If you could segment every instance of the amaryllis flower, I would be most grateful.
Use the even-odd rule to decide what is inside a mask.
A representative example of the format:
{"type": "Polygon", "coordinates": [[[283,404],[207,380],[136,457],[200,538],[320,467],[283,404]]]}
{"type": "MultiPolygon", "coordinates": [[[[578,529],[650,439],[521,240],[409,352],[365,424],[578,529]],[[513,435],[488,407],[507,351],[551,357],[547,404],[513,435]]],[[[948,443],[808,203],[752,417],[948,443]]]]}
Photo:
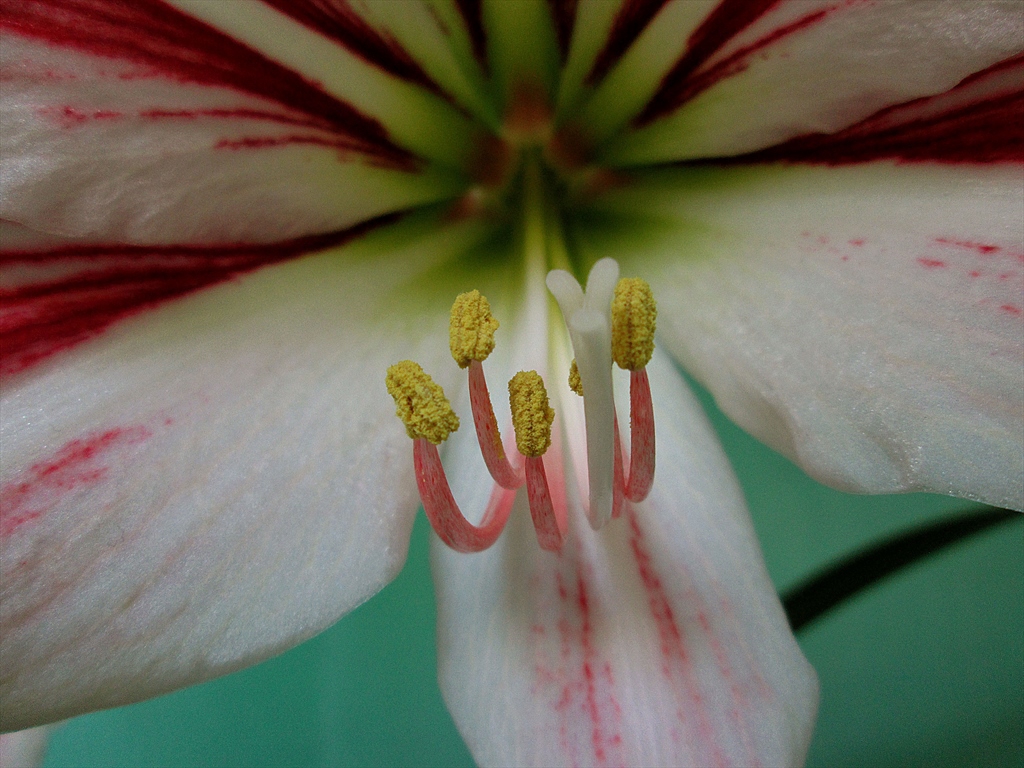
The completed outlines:
{"type": "MultiPolygon", "coordinates": [[[[802,761],[813,723],[817,684],[786,626],[733,476],[671,357],[709,387],[728,415],[828,484],[862,492],[930,490],[1021,508],[1024,485],[1022,137],[1024,19],[1017,0],[909,3],[878,0],[624,0],[620,2],[347,2],[343,0],[2,0],[2,417],[0,712],[3,729],[18,729],[144,698],[255,663],[312,635],[379,590],[402,567],[418,499],[412,445],[383,386],[387,368],[412,359],[446,390],[464,424],[441,452],[455,501],[472,523],[501,494],[479,455],[466,379],[448,351],[448,310],[456,295],[478,289],[500,323],[486,369],[502,436],[512,439],[503,386],[520,369],[541,374],[555,415],[543,463],[565,517],[564,537],[543,550],[521,492],[503,530],[483,552],[459,553],[434,538],[441,690],[477,761],[489,764],[783,765],[802,761]],[[621,487],[608,464],[588,465],[587,441],[613,455],[611,385],[586,385],[603,347],[579,360],[587,406],[565,384],[583,309],[607,324],[608,306],[573,305],[571,284],[559,310],[545,289],[552,268],[582,281],[602,259],[649,283],[657,302],[657,349],[648,367],[658,458],[651,492],[608,521],[596,489],[621,487]]],[[[628,450],[628,379],[617,382],[624,446],[628,450]]]]}

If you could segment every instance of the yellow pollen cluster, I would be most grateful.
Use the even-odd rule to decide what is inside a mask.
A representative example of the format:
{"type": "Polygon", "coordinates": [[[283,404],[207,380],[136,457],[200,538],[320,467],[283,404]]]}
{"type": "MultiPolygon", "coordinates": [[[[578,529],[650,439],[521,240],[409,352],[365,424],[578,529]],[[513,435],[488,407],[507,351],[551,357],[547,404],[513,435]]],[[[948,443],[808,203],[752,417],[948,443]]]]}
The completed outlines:
{"type": "Polygon", "coordinates": [[[568,383],[571,390],[578,395],[582,397],[583,395],[583,387],[577,364],[575,357],[571,362],[568,379],[568,383]]]}
{"type": "Polygon", "coordinates": [[[409,437],[413,439],[424,438],[437,446],[459,427],[459,421],[441,387],[432,380],[416,362],[405,360],[388,367],[385,386],[396,402],[396,414],[405,424],[409,437]]]}
{"type": "Polygon", "coordinates": [[[479,291],[473,290],[457,296],[451,310],[450,319],[450,348],[453,358],[462,369],[468,367],[473,360],[483,362],[495,347],[494,334],[500,323],[491,314],[489,302],[479,291]]]}
{"type": "Polygon", "coordinates": [[[520,371],[509,382],[510,405],[517,446],[520,453],[525,456],[536,457],[543,455],[551,444],[551,427],[555,413],[550,406],[546,390],[542,379],[536,371],[520,371]]]}
{"type": "Polygon", "coordinates": [[[612,355],[615,362],[621,368],[632,371],[643,369],[650,360],[653,353],[656,315],[657,311],[651,288],[647,282],[639,278],[622,278],[617,283],[612,304],[612,355]]]}

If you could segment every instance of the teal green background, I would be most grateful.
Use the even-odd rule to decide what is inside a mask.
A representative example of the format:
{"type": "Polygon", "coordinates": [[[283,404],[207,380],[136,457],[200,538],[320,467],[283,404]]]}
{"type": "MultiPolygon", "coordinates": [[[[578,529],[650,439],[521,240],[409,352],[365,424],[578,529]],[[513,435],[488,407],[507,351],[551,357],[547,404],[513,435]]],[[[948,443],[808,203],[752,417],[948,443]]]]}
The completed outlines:
{"type": "MultiPolygon", "coordinates": [[[[54,733],[46,766],[472,766],[472,761],[446,711],[436,683],[435,612],[428,562],[428,527],[422,514],[415,527],[406,568],[392,585],[318,637],[255,668],[144,703],[76,718],[54,733]]],[[[1015,520],[936,555],[871,588],[802,632],[798,638],[821,680],[821,706],[809,766],[876,766],[981,767],[1024,766],[1024,521],[1015,520]]],[[[743,485],[772,577],[781,592],[850,550],[908,526],[973,507],[964,501],[928,495],[865,497],[839,493],[811,481],[797,468],[735,427],[700,393],[743,485]]]]}

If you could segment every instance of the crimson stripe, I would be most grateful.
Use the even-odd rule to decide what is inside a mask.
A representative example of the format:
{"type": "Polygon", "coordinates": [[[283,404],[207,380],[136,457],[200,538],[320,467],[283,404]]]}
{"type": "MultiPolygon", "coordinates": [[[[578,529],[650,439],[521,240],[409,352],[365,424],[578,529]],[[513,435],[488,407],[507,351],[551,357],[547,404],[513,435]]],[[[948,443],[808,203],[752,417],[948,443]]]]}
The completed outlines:
{"type": "Polygon", "coordinates": [[[114,0],[0,0],[0,28],[51,44],[97,56],[130,61],[156,70],[166,77],[183,82],[225,87],[263,98],[315,119],[319,126],[345,138],[350,147],[368,155],[383,164],[409,169],[417,165],[410,152],[392,143],[382,125],[291,70],[216,29],[157,0],[133,0],[127,3],[114,0]]]}
{"type": "Polygon", "coordinates": [[[558,45],[562,61],[566,62],[573,34],[578,3],[578,0],[548,0],[549,10],[553,20],[558,45]]]}
{"type": "Polygon", "coordinates": [[[474,56],[484,72],[489,72],[489,67],[487,55],[487,40],[482,18],[481,0],[456,0],[456,6],[464,22],[471,44],[474,56]]]}
{"type": "Polygon", "coordinates": [[[628,49],[667,2],[667,0],[625,0],[614,20],[604,47],[597,56],[592,67],[585,80],[586,84],[593,85],[601,80],[621,58],[628,49]]]}
{"type": "Polygon", "coordinates": [[[337,42],[363,60],[400,79],[420,86],[438,95],[447,98],[440,88],[408,53],[396,39],[375,29],[354,11],[347,0],[261,0],[285,15],[337,42]]]}
{"type": "Polygon", "coordinates": [[[396,221],[403,214],[394,212],[341,231],[293,239],[277,243],[256,245],[199,246],[178,245],[166,246],[97,245],[61,247],[43,251],[0,251],[0,266],[66,266],[80,270],[54,279],[0,289],[0,349],[0,376],[17,374],[61,351],[95,337],[116,322],[163,303],[269,265],[275,264],[352,240],[377,227],[396,221]]]}
{"type": "Polygon", "coordinates": [[[888,107],[841,131],[831,134],[806,134],[764,149],[728,158],[710,158],[694,163],[733,164],[781,162],[838,165],[889,159],[905,162],[984,163],[1024,163],[1024,53],[998,63],[969,77],[947,92],[888,107]],[[988,87],[997,80],[1006,86],[993,91],[988,87]],[[972,100],[973,91],[982,94],[972,100]],[[941,108],[948,101],[949,107],[941,108]]]}
{"type": "MultiPolygon", "coordinates": [[[[633,124],[641,126],[673,111],[695,94],[692,81],[694,73],[728,42],[776,6],[782,0],[722,0],[700,26],[693,32],[681,57],[663,79],[658,89],[633,124]]],[[[801,21],[801,29],[819,19],[801,21]]],[[[777,40],[777,35],[773,33],[764,45],[777,40]]],[[[808,16],[819,17],[820,12],[808,16]]]]}

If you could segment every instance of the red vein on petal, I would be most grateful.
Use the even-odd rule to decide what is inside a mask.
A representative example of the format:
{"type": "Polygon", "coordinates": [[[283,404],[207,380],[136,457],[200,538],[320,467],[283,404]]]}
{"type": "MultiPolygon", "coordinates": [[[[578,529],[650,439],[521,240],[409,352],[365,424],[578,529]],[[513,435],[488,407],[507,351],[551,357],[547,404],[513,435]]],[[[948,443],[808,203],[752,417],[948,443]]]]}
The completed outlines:
{"type": "Polygon", "coordinates": [[[632,506],[627,504],[626,508],[630,531],[630,548],[634,558],[641,583],[647,595],[650,614],[658,632],[663,662],[663,674],[673,683],[676,677],[691,710],[678,712],[679,719],[685,724],[689,723],[691,716],[695,720],[693,737],[711,750],[709,758],[713,766],[725,766],[727,762],[717,740],[714,728],[709,718],[704,698],[699,686],[685,635],[676,618],[662,579],[649,552],[638,516],[632,506]]]}
{"type": "Polygon", "coordinates": [[[0,488],[0,537],[7,537],[24,526],[42,518],[66,495],[94,485],[104,480],[109,472],[109,456],[115,450],[143,442],[154,434],[147,426],[117,427],[89,434],[69,441],[48,457],[34,464],[0,488]]]}
{"type": "Polygon", "coordinates": [[[779,162],[841,165],[883,160],[902,162],[939,162],[951,164],[982,163],[1024,163],[1024,58],[1023,54],[1003,61],[970,76],[948,91],[887,107],[847,128],[832,134],[805,134],[767,148],[732,157],[703,159],[689,164],[741,164],[779,162]]]}
{"type": "Polygon", "coordinates": [[[470,42],[474,56],[485,74],[489,72],[489,67],[487,55],[487,39],[482,17],[481,0],[456,0],[456,7],[463,20],[470,42]]]}
{"type": "Polygon", "coordinates": [[[0,251],[0,268],[27,267],[67,267],[70,273],[0,288],[0,377],[20,373],[56,354],[95,337],[119,321],[191,293],[258,269],[350,241],[377,227],[392,222],[403,214],[388,214],[341,231],[268,244],[138,246],[117,244],[61,247],[40,251],[0,251]]]}
{"type": "Polygon", "coordinates": [[[625,0],[616,15],[604,46],[596,58],[592,67],[585,80],[586,84],[592,86],[601,80],[616,65],[623,55],[641,34],[666,3],[668,0],[625,0]]]}
{"type": "Polygon", "coordinates": [[[101,57],[123,60],[154,69],[166,78],[189,83],[225,87],[263,98],[316,119],[321,127],[351,141],[350,148],[366,154],[382,164],[407,169],[416,168],[416,160],[408,151],[392,143],[382,125],[295,72],[220,31],[157,0],[134,0],[130,3],[111,0],[0,0],[0,27],[15,34],[101,57]]]}
{"type": "Polygon", "coordinates": [[[776,29],[727,56],[706,69],[699,72],[692,70],[686,73],[680,73],[673,82],[669,82],[673,72],[666,76],[659,91],[633,123],[637,126],[642,126],[677,109],[720,81],[745,71],[756,54],[785,38],[823,22],[827,17],[861,0],[845,0],[844,2],[808,13],[792,22],[776,29]]]}
{"type": "Polygon", "coordinates": [[[549,11],[552,17],[561,59],[564,63],[567,58],[573,34],[578,4],[578,0],[548,0],[549,11]]]}
{"type": "Polygon", "coordinates": [[[621,706],[615,694],[615,679],[610,661],[602,659],[595,642],[594,607],[586,574],[588,567],[581,559],[577,540],[574,555],[560,558],[555,578],[560,607],[557,627],[560,640],[561,691],[553,704],[560,723],[559,732],[561,745],[571,765],[623,765],[621,726],[621,706]],[[581,760],[583,748],[589,753],[590,758],[581,760]]]}
{"type": "Polygon", "coordinates": [[[337,42],[356,56],[389,74],[403,80],[420,86],[444,98],[449,98],[410,55],[395,38],[374,28],[355,11],[347,0],[263,0],[261,1],[312,29],[337,42]]]}
{"type": "Polygon", "coordinates": [[[665,76],[656,92],[634,122],[635,126],[641,126],[677,109],[686,99],[692,97],[689,91],[693,74],[728,42],[776,6],[782,0],[722,0],[700,26],[691,34],[685,50],[679,60],[665,76]]]}

